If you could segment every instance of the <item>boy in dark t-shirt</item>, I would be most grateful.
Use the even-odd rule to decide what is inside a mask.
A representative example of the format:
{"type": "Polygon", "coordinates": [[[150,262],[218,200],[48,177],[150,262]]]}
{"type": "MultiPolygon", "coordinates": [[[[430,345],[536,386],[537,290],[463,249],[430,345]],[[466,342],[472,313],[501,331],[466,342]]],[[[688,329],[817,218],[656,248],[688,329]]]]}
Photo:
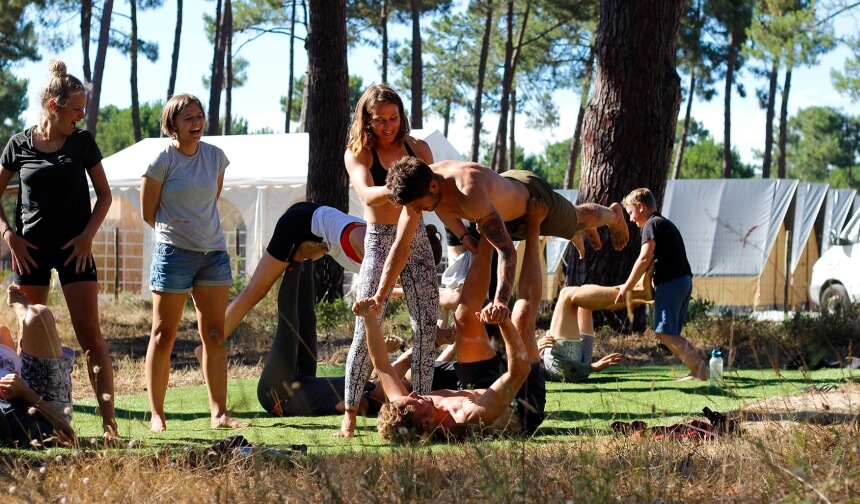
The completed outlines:
{"type": "Polygon", "coordinates": [[[692,272],[688,261],[682,236],[675,225],[656,211],[656,200],[648,188],[640,188],[634,190],[623,199],[622,204],[635,224],[641,229],[641,246],[640,253],[625,284],[620,286],[616,301],[623,300],[626,293],[631,291],[650,265],[654,264],[655,309],[654,330],[658,339],[665,345],[689,368],[691,373],[686,379],[708,380],[708,371],[704,362],[693,345],[681,335],[692,290],[692,272]]]}

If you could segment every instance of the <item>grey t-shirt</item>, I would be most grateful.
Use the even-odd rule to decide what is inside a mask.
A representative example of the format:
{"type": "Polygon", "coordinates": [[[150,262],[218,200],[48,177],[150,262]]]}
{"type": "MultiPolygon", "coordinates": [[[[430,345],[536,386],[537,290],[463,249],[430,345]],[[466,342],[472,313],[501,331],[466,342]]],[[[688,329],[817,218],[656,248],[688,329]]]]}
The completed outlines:
{"type": "Polygon", "coordinates": [[[158,154],[147,169],[145,175],[163,184],[155,221],[156,241],[171,244],[182,249],[201,252],[226,251],[226,244],[220,225],[220,217],[217,210],[218,178],[230,163],[222,149],[200,141],[197,152],[191,156],[187,156],[178,151],[172,144],[158,154]]]}

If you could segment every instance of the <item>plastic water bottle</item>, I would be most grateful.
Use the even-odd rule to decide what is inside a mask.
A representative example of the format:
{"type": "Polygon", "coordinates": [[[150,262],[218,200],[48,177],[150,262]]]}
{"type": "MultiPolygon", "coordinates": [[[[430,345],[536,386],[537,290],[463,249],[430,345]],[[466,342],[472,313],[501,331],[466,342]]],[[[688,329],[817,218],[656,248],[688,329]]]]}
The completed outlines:
{"type": "Polygon", "coordinates": [[[710,381],[711,390],[712,389],[716,390],[723,380],[723,360],[720,348],[714,348],[709,361],[710,381]]]}

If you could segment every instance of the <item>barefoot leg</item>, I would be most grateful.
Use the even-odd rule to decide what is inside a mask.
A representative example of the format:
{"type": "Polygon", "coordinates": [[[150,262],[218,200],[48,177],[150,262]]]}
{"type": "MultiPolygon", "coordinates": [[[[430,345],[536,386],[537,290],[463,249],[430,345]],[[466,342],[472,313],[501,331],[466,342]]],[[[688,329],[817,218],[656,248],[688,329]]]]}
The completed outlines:
{"type": "Polygon", "coordinates": [[[585,203],[576,206],[577,216],[577,227],[581,230],[606,226],[609,228],[614,248],[619,251],[625,247],[629,239],[629,231],[624,210],[619,203],[614,203],[608,207],[603,206],[591,203],[585,203]]]}

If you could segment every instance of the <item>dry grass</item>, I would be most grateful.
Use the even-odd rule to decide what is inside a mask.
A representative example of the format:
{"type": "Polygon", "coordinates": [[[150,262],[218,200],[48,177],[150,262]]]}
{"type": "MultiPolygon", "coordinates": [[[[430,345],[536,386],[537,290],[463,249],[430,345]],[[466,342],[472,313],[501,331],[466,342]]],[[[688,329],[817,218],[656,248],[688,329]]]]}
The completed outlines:
{"type": "MultiPolygon", "coordinates": [[[[196,451],[159,451],[136,447],[107,450],[97,446],[69,451],[24,452],[3,452],[0,457],[0,502],[249,502],[559,502],[848,502],[860,499],[860,430],[856,422],[825,427],[784,422],[749,422],[741,434],[709,441],[633,439],[609,435],[575,437],[569,442],[550,442],[537,438],[527,442],[508,441],[472,442],[451,446],[398,447],[379,451],[359,445],[340,453],[309,456],[271,456],[262,452],[249,458],[208,456],[196,451]]],[[[102,328],[114,358],[117,394],[144,394],[143,360],[148,339],[151,306],[145,301],[129,297],[101,303],[102,328]]],[[[803,347],[803,342],[788,343],[785,328],[765,329],[744,322],[723,320],[708,326],[695,326],[691,331],[699,347],[722,345],[734,349],[735,358],[758,361],[766,367],[803,347]]],[[[231,344],[230,378],[256,377],[274,331],[275,310],[272,302],[266,302],[241,326],[231,344]]],[[[191,353],[198,340],[192,310],[186,310],[175,350],[171,386],[203,384],[203,377],[191,353]]],[[[672,358],[657,348],[652,337],[601,334],[596,352],[623,351],[631,364],[668,362],[672,358]]],[[[351,337],[351,327],[329,329],[321,344],[323,360],[340,362],[351,337]]],[[[51,300],[65,344],[77,349],[62,299],[51,300]]],[[[75,372],[77,397],[89,396],[91,389],[83,372],[75,372]]]]}
{"type": "Polygon", "coordinates": [[[108,454],[97,450],[76,452],[35,460],[7,456],[0,463],[4,502],[238,502],[550,502],[760,502],[767,501],[806,502],[850,502],[860,496],[860,481],[856,424],[828,427],[770,424],[761,429],[713,441],[659,441],[600,436],[579,439],[571,443],[511,442],[468,443],[439,450],[432,447],[401,447],[382,454],[366,450],[315,457],[269,457],[265,454],[202,461],[185,453],[143,453],[132,449],[108,454]]]}

